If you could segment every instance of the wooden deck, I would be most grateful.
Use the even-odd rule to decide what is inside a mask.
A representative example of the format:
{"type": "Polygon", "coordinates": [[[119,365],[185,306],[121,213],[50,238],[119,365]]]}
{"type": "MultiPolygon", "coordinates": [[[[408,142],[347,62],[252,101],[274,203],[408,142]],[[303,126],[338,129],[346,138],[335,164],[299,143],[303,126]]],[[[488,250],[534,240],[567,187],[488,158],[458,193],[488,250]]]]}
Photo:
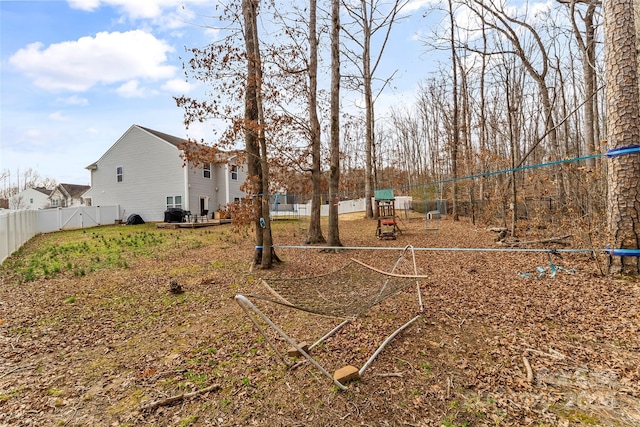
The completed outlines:
{"type": "Polygon", "coordinates": [[[230,219],[211,219],[206,221],[190,222],[185,222],[177,223],[179,222],[164,223],[166,222],[157,223],[155,227],[160,228],[174,229],[181,228],[198,228],[215,226],[232,223],[230,219]]]}

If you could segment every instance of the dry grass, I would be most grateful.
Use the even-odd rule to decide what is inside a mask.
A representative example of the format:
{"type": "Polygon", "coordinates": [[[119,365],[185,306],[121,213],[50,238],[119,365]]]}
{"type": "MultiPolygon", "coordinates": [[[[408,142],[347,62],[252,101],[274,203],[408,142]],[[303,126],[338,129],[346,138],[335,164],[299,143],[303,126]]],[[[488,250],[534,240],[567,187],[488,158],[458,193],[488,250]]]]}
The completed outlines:
{"type": "MultiPolygon", "coordinates": [[[[324,253],[317,249],[279,249],[278,254],[286,261],[269,272],[248,268],[254,244],[249,234],[234,234],[228,226],[191,230],[158,230],[149,225],[99,228],[88,231],[63,232],[37,237],[3,266],[0,288],[0,425],[162,425],[173,426],[208,425],[369,425],[373,426],[574,425],[632,426],[640,424],[639,289],[637,278],[600,277],[594,261],[583,254],[571,254],[554,262],[577,271],[573,274],[559,272],[555,278],[525,279],[517,274],[550,265],[546,254],[471,252],[418,252],[419,267],[432,278],[421,283],[427,311],[423,319],[398,336],[362,377],[341,393],[309,363],[288,371],[232,299],[236,293],[256,291],[259,276],[297,277],[329,272],[353,257],[386,269],[398,252],[357,250],[324,253]],[[220,389],[145,411],[139,409],[152,401],[200,390],[217,383],[220,389]],[[186,292],[171,294],[169,280],[177,279],[186,292]],[[57,271],[44,259],[56,248],[57,271]],[[528,383],[523,357],[532,365],[534,379],[528,383]],[[45,264],[48,274],[38,274],[45,264]]],[[[349,363],[359,367],[388,333],[416,312],[415,299],[410,293],[389,300],[313,352],[330,371],[349,363]]],[[[375,239],[375,222],[356,217],[340,219],[341,237],[344,246],[494,247],[493,234],[464,222],[441,221],[439,231],[425,231],[422,219],[403,220],[403,232],[394,242],[375,239]]],[[[298,340],[312,341],[335,322],[264,303],[261,308],[298,340]]],[[[275,243],[296,246],[304,241],[305,222],[274,221],[275,243]]]]}

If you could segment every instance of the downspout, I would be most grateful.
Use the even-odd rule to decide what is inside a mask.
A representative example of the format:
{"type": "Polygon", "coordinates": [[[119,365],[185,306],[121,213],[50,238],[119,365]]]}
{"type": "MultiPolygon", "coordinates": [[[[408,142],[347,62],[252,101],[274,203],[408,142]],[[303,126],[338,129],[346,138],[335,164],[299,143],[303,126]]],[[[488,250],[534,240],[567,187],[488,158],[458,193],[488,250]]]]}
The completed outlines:
{"type": "Polygon", "coordinates": [[[185,201],[183,205],[183,209],[187,211],[190,211],[190,203],[189,182],[189,174],[190,164],[188,161],[184,168],[184,187],[185,201]]]}
{"type": "Polygon", "coordinates": [[[230,200],[230,164],[229,162],[236,157],[237,157],[237,155],[233,155],[227,159],[225,166],[226,171],[225,176],[225,202],[227,206],[231,201],[230,200]]]}

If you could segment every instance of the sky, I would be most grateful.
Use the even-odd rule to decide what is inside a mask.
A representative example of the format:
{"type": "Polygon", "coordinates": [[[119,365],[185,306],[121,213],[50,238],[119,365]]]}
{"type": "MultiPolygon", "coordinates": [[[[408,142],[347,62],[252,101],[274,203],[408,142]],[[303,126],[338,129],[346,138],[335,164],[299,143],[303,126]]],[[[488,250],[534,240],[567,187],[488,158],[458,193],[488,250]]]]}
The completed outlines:
{"type": "MultiPolygon", "coordinates": [[[[90,184],[90,174],[86,167],[100,158],[132,124],[136,124],[177,136],[213,141],[216,137],[211,124],[193,126],[187,131],[183,123],[183,110],[176,106],[173,96],[192,95],[204,89],[196,83],[186,81],[182,69],[185,47],[204,46],[216,37],[217,33],[206,25],[206,17],[214,14],[215,0],[86,0],[22,1],[0,0],[0,171],[9,170],[14,186],[16,176],[31,168],[42,178],[54,179],[59,183],[90,184]]],[[[431,62],[418,35],[423,31],[422,7],[430,0],[410,0],[405,11],[413,14],[396,27],[383,57],[382,76],[397,71],[393,83],[378,102],[383,106],[403,101],[412,102],[412,95],[431,62]]]]}

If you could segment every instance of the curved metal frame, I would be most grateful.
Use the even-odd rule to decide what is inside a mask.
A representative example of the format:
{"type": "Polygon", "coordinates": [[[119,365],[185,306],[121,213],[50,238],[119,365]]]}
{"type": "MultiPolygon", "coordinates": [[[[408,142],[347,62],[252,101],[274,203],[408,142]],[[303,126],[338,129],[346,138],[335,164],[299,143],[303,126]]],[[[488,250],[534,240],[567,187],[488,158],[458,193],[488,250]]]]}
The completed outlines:
{"type": "MultiPolygon", "coordinates": [[[[257,320],[259,318],[275,331],[287,342],[334,383],[340,390],[346,390],[347,387],[334,378],[334,377],[302,348],[288,335],[267,316],[261,311],[243,294],[236,294],[235,300],[249,318],[268,344],[287,366],[292,366],[282,353],[278,350],[274,344],[264,331],[257,320]]],[[[416,285],[417,295],[420,313],[388,336],[367,361],[358,371],[359,375],[363,374],[387,345],[401,332],[407,328],[422,316],[424,309],[418,278],[423,277],[418,275],[414,249],[412,245],[407,245],[394,265],[390,274],[394,274],[395,270],[403,257],[406,257],[406,252],[411,251],[414,273],[416,277],[416,285]]],[[[336,333],[351,321],[345,320],[310,346],[309,350],[318,345],[336,333]]],[[[386,273],[378,270],[382,274],[386,273]]]]}

